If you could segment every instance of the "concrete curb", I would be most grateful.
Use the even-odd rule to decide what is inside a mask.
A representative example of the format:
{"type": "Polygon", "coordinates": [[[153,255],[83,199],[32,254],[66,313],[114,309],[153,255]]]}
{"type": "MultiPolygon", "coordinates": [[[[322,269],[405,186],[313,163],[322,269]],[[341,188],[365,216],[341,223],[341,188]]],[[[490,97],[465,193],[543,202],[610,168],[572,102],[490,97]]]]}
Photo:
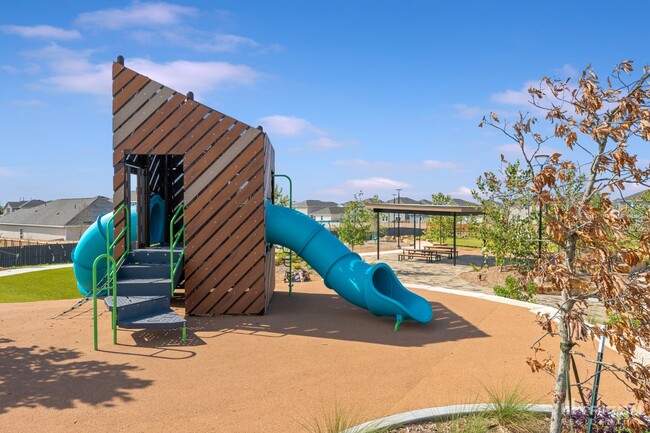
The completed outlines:
{"type": "MultiPolygon", "coordinates": [[[[489,294],[464,291],[462,290],[439,287],[435,287],[421,284],[410,284],[408,283],[403,285],[407,288],[419,289],[428,291],[469,297],[474,298],[483,299],[488,301],[526,308],[531,312],[535,314],[539,314],[548,313],[551,317],[559,311],[555,308],[527,302],[520,301],[489,294]]],[[[650,351],[638,346],[635,352],[635,360],[641,364],[646,365],[650,364],[650,351]]],[[[610,349],[615,351],[617,350],[606,340],[606,346],[610,349]]]]}
{"type": "MultiPolygon", "coordinates": [[[[440,421],[449,419],[457,416],[461,416],[484,412],[492,408],[492,404],[469,404],[465,405],[456,405],[428,408],[405,412],[366,422],[345,430],[340,433],[361,433],[375,429],[388,428],[394,428],[405,425],[419,423],[440,421]]],[[[537,404],[529,406],[528,410],[531,412],[550,414],[552,406],[547,404],[537,404]]]]}

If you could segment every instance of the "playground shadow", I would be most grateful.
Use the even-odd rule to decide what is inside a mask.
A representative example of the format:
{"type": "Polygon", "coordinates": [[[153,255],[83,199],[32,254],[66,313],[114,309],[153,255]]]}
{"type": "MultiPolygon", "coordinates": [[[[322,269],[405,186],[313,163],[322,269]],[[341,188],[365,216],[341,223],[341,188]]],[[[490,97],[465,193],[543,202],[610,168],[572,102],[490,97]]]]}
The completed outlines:
{"type": "Polygon", "coordinates": [[[80,361],[82,354],[75,350],[51,347],[45,348],[35,346],[23,347],[3,345],[14,343],[11,339],[2,338],[0,342],[0,379],[0,416],[13,408],[42,408],[63,410],[74,408],[79,402],[95,406],[110,407],[133,400],[129,391],[145,388],[153,384],[153,381],[129,377],[129,373],[140,368],[127,364],[113,364],[95,360],[80,361]]]}
{"type": "Polygon", "coordinates": [[[205,344],[204,340],[208,340],[228,334],[248,335],[264,338],[281,338],[287,335],[296,335],[327,339],[361,342],[404,347],[414,347],[443,342],[488,337],[490,336],[450,309],[437,302],[430,302],[433,312],[433,318],[431,322],[424,324],[408,321],[401,325],[398,332],[394,332],[395,318],[377,317],[365,310],[354,306],[334,294],[310,293],[294,293],[291,297],[286,293],[276,293],[265,316],[188,317],[188,344],[193,345],[205,344]]]}

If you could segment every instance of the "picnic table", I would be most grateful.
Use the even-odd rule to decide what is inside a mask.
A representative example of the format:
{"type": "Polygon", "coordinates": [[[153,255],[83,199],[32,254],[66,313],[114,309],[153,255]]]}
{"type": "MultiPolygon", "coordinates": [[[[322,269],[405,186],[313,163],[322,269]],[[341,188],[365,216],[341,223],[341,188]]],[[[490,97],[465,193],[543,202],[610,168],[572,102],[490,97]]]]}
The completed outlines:
{"type": "Polygon", "coordinates": [[[404,248],[398,256],[398,261],[407,260],[405,259],[424,258],[428,263],[432,263],[435,261],[440,261],[441,257],[439,253],[435,251],[426,249],[404,248]]]}
{"type": "Polygon", "coordinates": [[[454,246],[450,246],[445,244],[433,244],[435,245],[426,246],[422,247],[427,251],[432,251],[437,253],[441,255],[447,255],[447,257],[451,259],[455,257],[456,259],[458,256],[458,251],[454,246]]]}

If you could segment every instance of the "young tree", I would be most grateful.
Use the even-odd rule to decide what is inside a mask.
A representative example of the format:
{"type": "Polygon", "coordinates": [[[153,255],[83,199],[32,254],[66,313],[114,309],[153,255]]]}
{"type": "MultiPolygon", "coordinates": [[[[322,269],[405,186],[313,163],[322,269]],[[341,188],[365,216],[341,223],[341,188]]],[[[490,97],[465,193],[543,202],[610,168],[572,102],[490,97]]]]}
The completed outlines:
{"type": "Polygon", "coordinates": [[[353,250],[355,246],[362,245],[366,242],[368,234],[372,230],[373,212],[365,206],[365,202],[362,200],[363,192],[362,191],[354,195],[354,199],[346,204],[339,228],[339,238],[353,250]]]}
{"type": "MultiPolygon", "coordinates": [[[[539,86],[528,89],[533,107],[544,114],[552,131],[546,134],[536,118],[521,113],[514,123],[502,122],[494,112],[482,122],[503,132],[519,146],[530,174],[526,187],[540,199],[545,213],[545,234],[557,246],[557,252],[548,251],[538,262],[530,276],[551,284],[561,293],[562,302],[556,315],[538,317],[546,336],[559,336],[560,350],[557,363],[550,357],[540,360],[535,357],[528,360],[533,371],[544,370],[555,375],[554,401],[550,433],[559,433],[567,389],[567,371],[570,354],[587,358],[576,345],[578,341],[604,335],[623,357],[625,363],[601,362],[603,371],[611,371],[631,389],[646,411],[650,414],[650,367],[637,363],[634,349],[641,343],[650,341],[650,292],[647,287],[650,280],[644,273],[630,272],[630,268],[650,255],[650,236],[644,235],[633,245],[623,242],[631,222],[628,216],[617,211],[609,197],[613,192],[620,193],[628,183],[646,183],[650,175],[650,167],[639,167],[637,157],[627,150],[650,140],[650,68],[644,67],[642,72],[634,76],[632,61],[625,61],[617,66],[603,84],[590,65],[583,72],[575,85],[568,80],[543,78],[539,86]],[[621,319],[604,328],[593,326],[585,322],[586,299],[596,295],[605,306],[607,313],[621,319]],[[543,144],[553,140],[562,141],[567,149],[562,156],[559,152],[549,156],[540,168],[534,162],[543,144]],[[575,182],[576,174],[584,171],[583,181],[575,182]]],[[[633,431],[640,431],[639,423],[630,422],[633,431]]]]}
{"type": "Polygon", "coordinates": [[[277,185],[276,186],[275,184],[273,193],[274,195],[274,204],[278,205],[279,206],[289,207],[289,201],[290,199],[288,195],[284,195],[283,193],[283,189],[277,185]]]}
{"type": "MultiPolygon", "coordinates": [[[[453,236],[453,217],[447,216],[438,216],[427,221],[425,230],[423,234],[424,239],[431,242],[444,243],[445,239],[453,236]]],[[[452,197],[441,192],[431,195],[433,205],[449,205],[453,203],[452,197]]]]}
{"type": "Polygon", "coordinates": [[[479,235],[483,240],[485,257],[491,254],[495,257],[496,265],[502,267],[507,260],[519,265],[528,265],[537,253],[537,219],[538,205],[534,196],[526,187],[531,175],[530,170],[521,168],[519,161],[509,163],[502,159],[505,165],[500,173],[487,172],[477,179],[477,190],[472,191],[473,197],[480,205],[484,215],[478,226],[479,235]]]}

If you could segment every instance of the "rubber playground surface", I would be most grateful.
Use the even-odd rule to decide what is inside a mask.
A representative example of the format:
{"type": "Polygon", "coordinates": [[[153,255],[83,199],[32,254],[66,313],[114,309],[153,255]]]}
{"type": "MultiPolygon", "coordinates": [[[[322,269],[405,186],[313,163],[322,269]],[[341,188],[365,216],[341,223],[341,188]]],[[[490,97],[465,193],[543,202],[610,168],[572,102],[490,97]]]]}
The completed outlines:
{"type": "MultiPolygon", "coordinates": [[[[432,304],[434,319],[428,324],[403,323],[398,333],[393,331],[394,320],[376,317],[344,301],[320,282],[294,284],[294,294],[289,298],[285,284],[278,284],[266,316],[190,317],[188,323],[188,345],[181,345],[180,332],[118,330],[118,345],[112,345],[109,316],[101,307],[99,334],[100,351],[93,352],[92,311],[90,303],[57,319],[50,318],[71,306],[71,300],[0,305],[0,425],[5,432],[108,432],[304,432],[299,423],[318,417],[337,406],[360,414],[365,420],[432,406],[482,402],[483,386],[508,387],[518,383],[541,403],[551,403],[552,378],[544,373],[532,374],[524,360],[532,355],[529,345],[541,335],[529,309],[452,294],[415,290],[432,304]]],[[[634,401],[621,384],[605,376],[601,383],[602,398],[610,405],[634,401]]],[[[593,354],[595,343],[581,344],[582,351],[593,354]]],[[[558,343],[544,345],[555,355],[558,343]]],[[[604,359],[614,360],[617,355],[608,350],[604,359]]],[[[581,365],[581,378],[589,377],[585,365],[581,365]]]]}

